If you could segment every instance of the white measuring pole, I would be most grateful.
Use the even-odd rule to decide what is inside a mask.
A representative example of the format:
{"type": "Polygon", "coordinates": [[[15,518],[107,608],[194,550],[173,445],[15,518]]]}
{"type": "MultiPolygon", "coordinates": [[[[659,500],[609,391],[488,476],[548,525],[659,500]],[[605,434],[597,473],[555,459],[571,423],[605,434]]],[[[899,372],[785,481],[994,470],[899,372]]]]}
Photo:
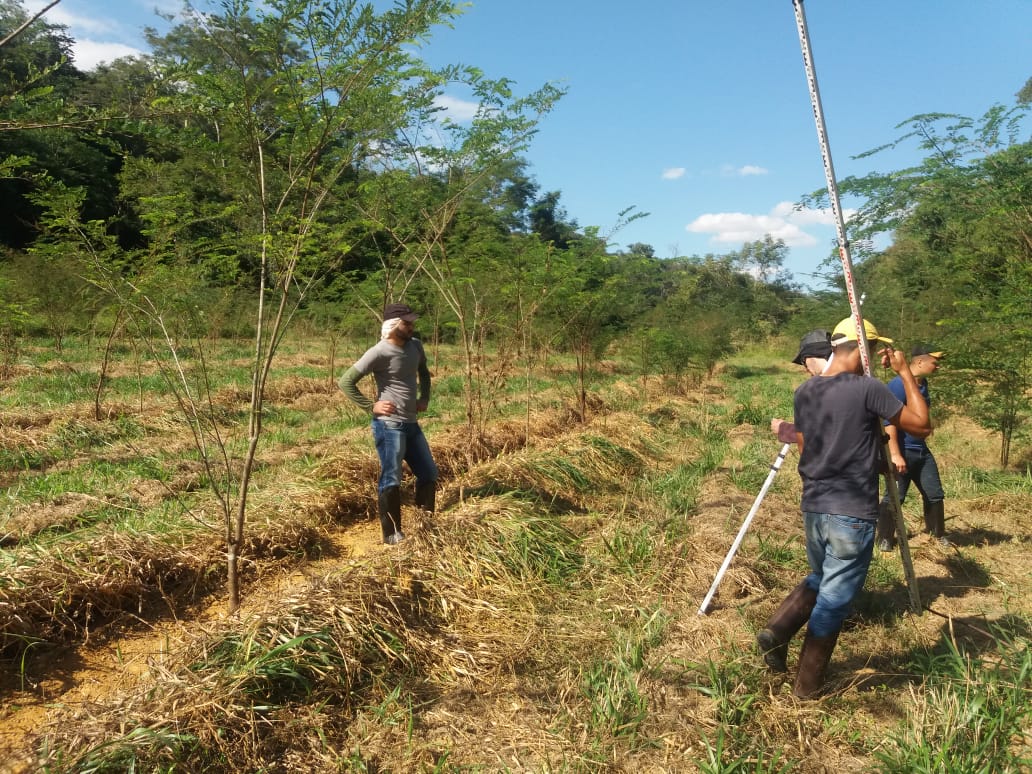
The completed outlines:
{"type": "Polygon", "coordinates": [[[771,466],[770,471],[740,529],[713,582],[698,611],[698,615],[705,615],[707,608],[719,585],[723,576],[730,565],[740,544],[744,537],[768,490],[790,449],[790,444],[785,444],[771,466]]]}
{"type": "MultiPolygon", "coordinates": [[[[792,444],[785,444],[772,465],[770,472],[741,527],[712,584],[698,611],[698,615],[704,615],[708,606],[743,539],[771,484],[779,470],[792,444]]],[[[834,358],[833,352],[826,361],[821,373],[826,372],[834,358]]]]}
{"type": "MultiPolygon", "coordinates": [[[[841,207],[815,70],[802,0],[793,0],[793,4],[821,152],[832,211],[835,219],[838,248],[844,275],[846,290],[857,333],[864,373],[870,377],[871,367],[867,339],[859,302],[856,295],[853,270],[841,207]]],[[[883,448],[883,454],[888,466],[886,478],[888,492],[893,506],[901,556],[910,595],[912,609],[919,614],[921,610],[919,592],[911,558],[894,474],[887,450],[883,448]]]]}

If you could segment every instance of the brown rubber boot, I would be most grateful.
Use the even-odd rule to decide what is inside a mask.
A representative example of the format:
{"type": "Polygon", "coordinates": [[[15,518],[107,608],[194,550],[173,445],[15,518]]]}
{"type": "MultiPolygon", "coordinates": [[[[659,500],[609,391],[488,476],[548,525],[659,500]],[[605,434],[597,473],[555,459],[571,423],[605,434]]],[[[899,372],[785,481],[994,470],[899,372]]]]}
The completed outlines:
{"type": "Polygon", "coordinates": [[[826,671],[838,637],[839,632],[823,637],[815,636],[808,630],[805,636],[801,653],[793,690],[793,694],[799,699],[809,699],[816,698],[824,684],[826,671]]]}
{"type": "Polygon", "coordinates": [[[435,509],[436,480],[425,483],[417,483],[415,490],[415,495],[414,499],[416,507],[420,508],[428,513],[433,513],[435,509]]]}
{"type": "Polygon", "coordinates": [[[384,543],[396,544],[405,538],[401,530],[401,495],[399,487],[390,487],[379,493],[379,513],[384,543]]]}
{"type": "Polygon", "coordinates": [[[766,664],[772,671],[787,672],[787,657],[788,643],[808,619],[816,602],[817,592],[802,582],[790,592],[778,609],[756,636],[757,646],[766,664]]]}

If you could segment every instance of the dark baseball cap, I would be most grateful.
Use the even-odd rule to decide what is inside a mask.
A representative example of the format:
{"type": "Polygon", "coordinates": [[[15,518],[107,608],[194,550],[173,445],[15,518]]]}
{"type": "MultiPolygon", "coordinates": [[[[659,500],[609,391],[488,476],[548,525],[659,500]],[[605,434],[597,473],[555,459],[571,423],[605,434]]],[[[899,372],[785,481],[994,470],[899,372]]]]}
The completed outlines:
{"type": "Polygon", "coordinates": [[[918,344],[913,347],[911,354],[912,357],[927,355],[940,360],[946,354],[940,350],[935,350],[932,346],[925,344],[918,344]]]}
{"type": "Polygon", "coordinates": [[[408,305],[400,303],[393,303],[385,306],[383,313],[383,320],[388,320],[398,318],[409,322],[413,322],[419,318],[419,315],[414,312],[408,305]]]}
{"type": "Polygon", "coordinates": [[[800,365],[805,365],[806,358],[811,357],[828,359],[833,351],[830,342],[830,333],[822,329],[816,329],[804,335],[801,340],[799,352],[791,362],[800,365]]]}

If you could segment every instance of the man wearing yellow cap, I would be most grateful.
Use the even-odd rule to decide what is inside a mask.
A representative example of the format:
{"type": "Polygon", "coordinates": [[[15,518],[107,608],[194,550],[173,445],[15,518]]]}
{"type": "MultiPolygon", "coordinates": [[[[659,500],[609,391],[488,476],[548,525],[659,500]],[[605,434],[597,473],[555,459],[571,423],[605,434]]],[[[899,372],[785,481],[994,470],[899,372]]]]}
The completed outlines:
{"type": "Polygon", "coordinates": [[[878,480],[883,420],[919,438],[931,431],[927,409],[903,352],[891,348],[892,341],[879,335],[875,326],[865,320],[865,338],[872,344],[880,341],[882,361],[901,377],[907,399],[904,405],[880,380],[864,375],[855,322],[849,317],[834,328],[830,341],[834,355],[825,372],[804,382],[795,392],[794,413],[800,454],[798,468],[803,484],[802,502],[807,556],[811,571],[757,635],[757,642],[769,667],[783,671],[788,642],[804,623],[808,623],[792,693],[801,698],[813,698],[820,690],[841,626],[866,578],[873,552],[878,510],[878,480]]]}
{"type": "MultiPolygon", "coordinates": [[[[944,512],[944,492],[936,461],[924,438],[898,431],[889,424],[886,428],[891,459],[897,471],[900,503],[904,501],[911,482],[915,484],[922,497],[923,512],[926,531],[944,547],[951,545],[945,535],[944,512]]],[[[931,403],[927,377],[935,373],[944,354],[927,345],[918,345],[912,348],[910,370],[918,382],[921,397],[929,408],[931,403]]],[[[895,545],[895,520],[887,493],[881,502],[878,529],[878,547],[882,552],[892,551],[895,545]]],[[[889,388],[902,402],[907,403],[901,379],[897,376],[888,383],[889,388]]]]}

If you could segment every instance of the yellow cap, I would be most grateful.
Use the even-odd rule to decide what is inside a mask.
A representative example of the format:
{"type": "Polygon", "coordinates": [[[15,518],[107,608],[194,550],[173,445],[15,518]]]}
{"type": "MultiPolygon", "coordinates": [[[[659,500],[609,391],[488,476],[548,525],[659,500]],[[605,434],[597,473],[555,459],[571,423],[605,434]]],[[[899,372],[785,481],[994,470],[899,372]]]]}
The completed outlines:
{"type": "MultiPolygon", "coordinates": [[[[833,347],[847,341],[855,341],[858,339],[855,322],[853,317],[848,317],[840,322],[833,331],[831,337],[831,343],[833,347]]],[[[868,342],[879,341],[889,344],[893,343],[892,339],[880,336],[875,326],[869,321],[865,319],[864,324],[866,338],[868,342]]]]}

